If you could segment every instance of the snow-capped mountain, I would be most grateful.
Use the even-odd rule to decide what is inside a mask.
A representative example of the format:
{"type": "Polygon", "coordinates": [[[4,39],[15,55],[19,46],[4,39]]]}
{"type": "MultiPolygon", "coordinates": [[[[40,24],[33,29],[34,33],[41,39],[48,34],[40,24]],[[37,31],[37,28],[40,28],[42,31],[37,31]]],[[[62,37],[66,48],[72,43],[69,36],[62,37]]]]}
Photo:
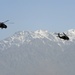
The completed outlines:
{"type": "Polygon", "coordinates": [[[71,40],[64,40],[59,38],[55,32],[51,32],[43,30],[38,30],[33,32],[31,31],[21,31],[17,32],[13,35],[1,41],[0,42],[0,75],[75,75],[75,70],[74,72],[75,68],[75,31],[74,29],[70,29],[72,30],[69,30],[65,32],[70,39],[71,40]]]}

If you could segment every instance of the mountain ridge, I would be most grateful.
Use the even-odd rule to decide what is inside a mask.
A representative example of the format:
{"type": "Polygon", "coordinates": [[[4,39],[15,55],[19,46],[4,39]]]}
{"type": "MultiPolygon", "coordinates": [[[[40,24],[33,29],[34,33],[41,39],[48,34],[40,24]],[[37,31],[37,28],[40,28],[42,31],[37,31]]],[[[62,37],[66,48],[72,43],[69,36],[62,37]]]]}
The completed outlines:
{"type": "Polygon", "coordinates": [[[33,40],[37,39],[41,39],[43,42],[44,43],[45,43],[43,39],[46,39],[50,41],[56,42],[60,45],[59,43],[64,43],[62,44],[73,42],[71,41],[75,41],[75,30],[73,29],[68,30],[67,32],[65,32],[69,37],[70,38],[69,42],[59,38],[57,36],[54,32],[48,32],[47,30],[43,30],[31,31],[19,31],[14,34],[11,36],[1,41],[0,42],[0,49],[3,50],[6,46],[8,48],[12,46],[10,45],[15,45],[19,47],[20,45],[26,42],[27,43],[29,43],[33,40]]]}
{"type": "Polygon", "coordinates": [[[70,38],[71,39],[67,41],[67,40],[60,39],[55,33],[53,33],[46,31],[39,30],[39,31],[32,32],[26,31],[17,32],[8,38],[4,39],[5,40],[0,41],[0,75],[75,75],[75,40],[74,36],[75,34],[75,30],[70,30],[66,32],[65,32],[70,38]]]}

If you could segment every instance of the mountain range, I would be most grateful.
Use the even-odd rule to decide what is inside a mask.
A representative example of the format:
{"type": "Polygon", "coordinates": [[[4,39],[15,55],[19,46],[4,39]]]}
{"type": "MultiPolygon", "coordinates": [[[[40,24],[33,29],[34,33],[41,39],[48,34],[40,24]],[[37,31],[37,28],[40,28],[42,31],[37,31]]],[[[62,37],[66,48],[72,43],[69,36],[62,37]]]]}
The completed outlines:
{"type": "Polygon", "coordinates": [[[56,32],[50,32],[45,30],[29,31],[19,31],[5,39],[0,41],[0,75],[75,75],[75,30],[73,29],[69,29],[71,30],[65,31],[65,32],[70,39],[68,40],[64,40],[59,38],[56,32]]]}

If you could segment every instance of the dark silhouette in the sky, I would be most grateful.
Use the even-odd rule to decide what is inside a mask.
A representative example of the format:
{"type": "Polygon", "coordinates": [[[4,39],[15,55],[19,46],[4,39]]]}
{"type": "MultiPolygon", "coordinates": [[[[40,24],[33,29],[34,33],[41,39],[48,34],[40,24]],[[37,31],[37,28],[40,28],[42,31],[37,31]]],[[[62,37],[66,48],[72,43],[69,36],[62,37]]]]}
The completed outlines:
{"type": "Polygon", "coordinates": [[[10,20],[7,20],[3,22],[0,22],[0,27],[1,29],[5,28],[6,30],[7,26],[8,25],[4,24],[10,20]]]}
{"type": "Polygon", "coordinates": [[[65,40],[69,40],[69,38],[64,32],[62,36],[59,32],[58,34],[58,37],[65,40]]]}

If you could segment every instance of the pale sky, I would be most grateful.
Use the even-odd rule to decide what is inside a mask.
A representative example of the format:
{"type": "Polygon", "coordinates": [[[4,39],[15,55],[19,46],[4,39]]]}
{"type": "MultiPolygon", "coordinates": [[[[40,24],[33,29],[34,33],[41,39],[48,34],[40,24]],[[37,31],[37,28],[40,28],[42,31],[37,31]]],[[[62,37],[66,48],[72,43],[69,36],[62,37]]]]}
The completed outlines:
{"type": "Polygon", "coordinates": [[[1,40],[12,35],[13,34],[18,31],[30,31],[41,30],[39,29],[43,30],[47,30],[51,32],[61,32],[66,31],[70,29],[75,29],[75,0],[0,0],[0,20],[1,22],[7,20],[11,20],[7,23],[5,24],[9,27],[6,29],[0,29],[0,40],[1,40]],[[14,22],[14,24],[11,24],[11,22],[14,22]]]}

